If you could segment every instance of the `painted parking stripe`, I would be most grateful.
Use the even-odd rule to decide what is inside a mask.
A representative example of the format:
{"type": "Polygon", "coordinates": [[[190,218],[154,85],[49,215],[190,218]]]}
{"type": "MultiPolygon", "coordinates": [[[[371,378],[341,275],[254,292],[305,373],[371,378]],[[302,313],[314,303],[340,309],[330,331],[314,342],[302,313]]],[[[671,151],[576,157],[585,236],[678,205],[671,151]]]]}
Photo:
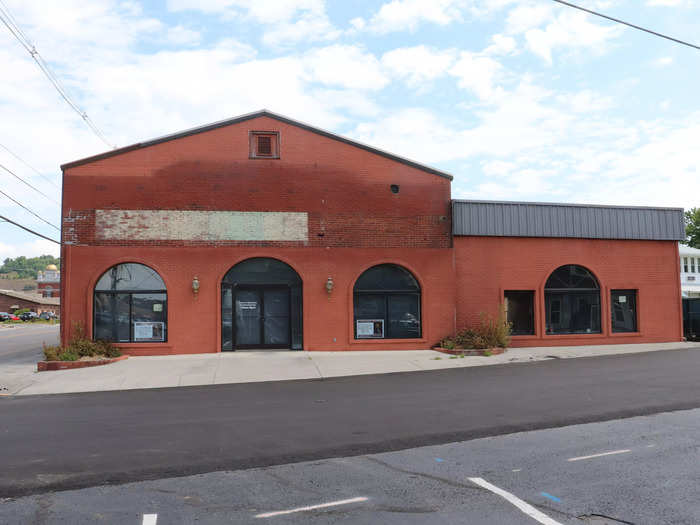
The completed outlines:
{"type": "Polygon", "coordinates": [[[255,516],[255,518],[265,518],[294,513],[308,511],[353,503],[366,501],[369,498],[363,497],[350,498],[352,499],[341,500],[320,504],[273,512],[262,513],[255,516]]]}
{"type": "Polygon", "coordinates": [[[142,525],[156,525],[157,523],[157,514],[144,514],[143,516],[142,525]]]}
{"type": "Polygon", "coordinates": [[[484,488],[500,496],[505,499],[523,512],[523,513],[544,525],[563,525],[556,521],[529,504],[510,493],[488,482],[481,478],[468,478],[471,482],[484,488]]]}
{"type": "Polygon", "coordinates": [[[589,459],[601,457],[606,456],[619,454],[631,452],[631,449],[624,449],[612,451],[596,454],[585,456],[570,458],[567,461],[571,462],[589,459]]]}

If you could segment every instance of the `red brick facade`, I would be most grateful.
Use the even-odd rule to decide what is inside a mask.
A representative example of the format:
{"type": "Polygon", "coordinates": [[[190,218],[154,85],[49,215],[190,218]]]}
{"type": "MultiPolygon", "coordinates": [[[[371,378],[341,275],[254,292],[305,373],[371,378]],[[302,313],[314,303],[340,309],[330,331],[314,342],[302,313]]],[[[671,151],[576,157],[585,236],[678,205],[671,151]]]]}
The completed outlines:
{"type": "Polygon", "coordinates": [[[506,290],[533,290],[535,294],[535,336],[513,336],[513,346],[548,346],[680,341],[682,337],[682,317],[679,281],[678,246],[676,242],[663,241],[483,237],[454,237],[454,247],[456,264],[457,314],[457,325],[462,326],[479,321],[480,312],[495,314],[506,290]],[[556,268],[569,264],[581,265],[591,271],[598,280],[601,290],[601,334],[552,335],[545,332],[544,286],[549,276],[556,268]],[[637,289],[638,333],[611,333],[610,291],[614,289],[637,289]]]}
{"type": "Polygon", "coordinates": [[[680,340],[679,299],[674,293],[675,243],[485,238],[455,238],[451,236],[450,177],[266,115],[247,120],[64,167],[63,238],[61,276],[64,342],[75,320],[92,332],[93,289],[97,280],[109,267],[122,262],[142,263],[158,271],[168,290],[168,341],[163,343],[132,343],[120,345],[132,355],[213,352],[221,351],[221,279],[238,262],[253,257],[271,257],[285,262],[297,272],[303,283],[303,348],[309,350],[419,349],[428,348],[483,310],[492,310],[507,287],[540,289],[549,272],[562,260],[590,266],[605,286],[632,285],[640,288],[642,333],[622,340],[605,334],[594,338],[518,340],[517,344],[556,344],[680,340]],[[355,340],[353,328],[353,285],[363,271],[381,262],[401,265],[412,273],[421,286],[421,339],[355,340]],[[203,218],[207,212],[251,212],[305,214],[304,237],[293,240],[259,240],[227,240],[189,222],[203,218]],[[250,158],[250,131],[279,131],[279,159],[250,158]],[[172,210],[157,227],[138,210],[172,210]],[[129,210],[111,223],[100,222],[98,213],[109,214],[115,210],[129,210]],[[194,275],[200,280],[199,293],[191,291],[194,275]],[[324,287],[329,276],[334,282],[330,295],[324,287]],[[186,233],[174,239],[173,231],[186,233]]]}

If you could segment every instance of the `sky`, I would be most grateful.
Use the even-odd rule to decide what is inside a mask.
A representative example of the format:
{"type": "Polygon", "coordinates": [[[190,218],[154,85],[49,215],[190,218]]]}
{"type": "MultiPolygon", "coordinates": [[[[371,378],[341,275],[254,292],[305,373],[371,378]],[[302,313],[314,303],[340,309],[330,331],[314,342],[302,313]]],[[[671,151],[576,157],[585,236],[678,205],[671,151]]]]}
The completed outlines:
{"type": "MultiPolygon", "coordinates": [[[[452,198],[685,207],[700,206],[700,51],[595,17],[549,0],[171,0],[147,2],[108,0],[1,0],[74,99],[113,145],[121,146],[265,108],[454,174],[452,198]]],[[[60,221],[60,164],[109,150],[57,93],[19,42],[0,24],[0,144],[25,162],[0,147],[0,163],[48,195],[44,197],[0,169],[0,188],[54,225],[60,221]]],[[[578,0],[579,5],[700,45],[700,0],[578,0]]],[[[0,221],[0,258],[58,253],[58,246],[0,221]]],[[[58,232],[0,195],[0,214],[58,240],[58,232]]]]}

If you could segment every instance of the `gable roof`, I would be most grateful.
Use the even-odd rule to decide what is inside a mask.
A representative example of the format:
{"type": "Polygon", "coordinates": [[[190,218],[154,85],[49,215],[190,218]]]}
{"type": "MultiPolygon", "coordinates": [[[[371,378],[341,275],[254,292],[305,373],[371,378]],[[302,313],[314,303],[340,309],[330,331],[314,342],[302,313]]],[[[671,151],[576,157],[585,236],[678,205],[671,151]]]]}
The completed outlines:
{"type": "Polygon", "coordinates": [[[137,143],[100,154],[70,162],[61,165],[62,170],[89,163],[158,144],[185,137],[236,124],[261,117],[268,117],[279,121],[343,143],[347,144],[435,175],[452,180],[454,176],[450,174],[405,158],[373,147],[324,130],[263,109],[255,112],[170,134],[146,141],[137,143]]]}

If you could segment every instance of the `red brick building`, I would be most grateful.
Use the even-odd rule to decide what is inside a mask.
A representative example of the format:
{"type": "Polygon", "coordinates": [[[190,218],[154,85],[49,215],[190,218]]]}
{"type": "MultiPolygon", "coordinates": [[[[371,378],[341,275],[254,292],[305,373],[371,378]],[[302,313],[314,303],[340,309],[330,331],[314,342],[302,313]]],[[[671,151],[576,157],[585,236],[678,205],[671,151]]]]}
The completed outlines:
{"type": "MultiPolygon", "coordinates": [[[[494,312],[506,297],[519,327],[532,323],[532,334],[516,336],[516,344],[569,344],[573,342],[623,342],[606,319],[621,307],[628,320],[624,341],[679,341],[682,332],[676,243],[681,225],[681,210],[619,209],[623,222],[636,215],[671,217],[651,238],[640,236],[641,226],[620,230],[605,239],[584,239],[578,231],[554,240],[535,231],[521,238],[506,229],[469,232],[453,221],[453,213],[482,213],[483,203],[452,203],[448,174],[271,113],[264,111],[142,143],[64,165],[61,284],[63,312],[62,337],[67,339],[72,321],[82,322],[91,336],[114,340],[129,354],[216,352],[244,348],[282,348],[316,350],[426,349],[484,311],[494,312]],[[563,291],[545,290],[545,282],[558,265],[580,265],[593,271],[599,300],[590,289],[570,297],[563,291]],[[551,293],[559,294],[559,322],[545,326],[546,308],[552,309],[551,293]],[[579,305],[590,318],[600,317],[588,333],[579,305]],[[615,308],[606,294],[619,289],[637,292],[615,296],[615,308]],[[506,291],[531,289],[530,296],[504,295],[506,291]],[[558,335],[562,327],[578,333],[574,336],[558,335]]],[[[569,274],[581,273],[572,266],[569,274]]]]}

